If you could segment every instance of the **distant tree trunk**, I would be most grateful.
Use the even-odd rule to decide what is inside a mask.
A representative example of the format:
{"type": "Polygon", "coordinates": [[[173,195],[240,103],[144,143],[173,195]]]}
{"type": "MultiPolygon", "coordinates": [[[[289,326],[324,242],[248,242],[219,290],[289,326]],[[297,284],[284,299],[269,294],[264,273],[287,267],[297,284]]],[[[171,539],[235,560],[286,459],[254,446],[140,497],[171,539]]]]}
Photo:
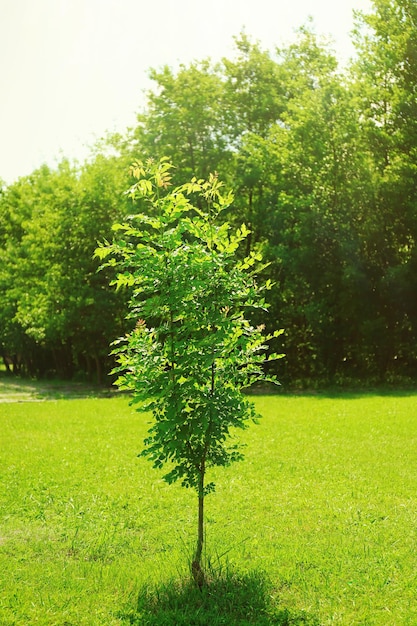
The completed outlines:
{"type": "Polygon", "coordinates": [[[20,375],[22,372],[22,358],[20,354],[16,353],[11,355],[10,358],[13,368],[13,374],[20,375]]]}
{"type": "Polygon", "coordinates": [[[96,365],[96,372],[97,384],[100,385],[102,384],[103,375],[102,372],[102,366],[100,357],[96,354],[95,353],[94,357],[96,365]]]}
{"type": "Polygon", "coordinates": [[[93,372],[92,361],[91,357],[88,353],[84,355],[86,366],[87,379],[90,383],[92,380],[93,372]]]}
{"type": "Polygon", "coordinates": [[[6,370],[7,374],[12,374],[12,371],[10,367],[10,356],[9,358],[6,354],[2,353],[2,357],[6,370]]]}

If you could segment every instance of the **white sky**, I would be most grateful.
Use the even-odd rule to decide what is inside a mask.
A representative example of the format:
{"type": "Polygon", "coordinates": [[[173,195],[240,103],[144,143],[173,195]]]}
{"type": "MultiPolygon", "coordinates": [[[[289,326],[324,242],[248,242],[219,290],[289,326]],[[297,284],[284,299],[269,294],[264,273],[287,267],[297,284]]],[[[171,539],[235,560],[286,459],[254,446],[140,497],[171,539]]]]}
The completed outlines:
{"type": "Polygon", "coordinates": [[[347,59],[352,53],[349,34],[353,25],[352,9],[369,10],[370,0],[60,0],[0,0],[0,178],[8,183],[31,172],[43,162],[53,165],[63,156],[84,160],[88,153],[87,147],[108,130],[123,131],[134,122],[136,112],[143,108],[144,92],[149,88],[148,69],[166,64],[172,66],[209,57],[215,60],[232,54],[234,37],[244,29],[246,33],[268,49],[288,44],[294,37],[295,30],[306,22],[309,15],[313,17],[316,32],[333,38],[339,59],[347,59]]]}

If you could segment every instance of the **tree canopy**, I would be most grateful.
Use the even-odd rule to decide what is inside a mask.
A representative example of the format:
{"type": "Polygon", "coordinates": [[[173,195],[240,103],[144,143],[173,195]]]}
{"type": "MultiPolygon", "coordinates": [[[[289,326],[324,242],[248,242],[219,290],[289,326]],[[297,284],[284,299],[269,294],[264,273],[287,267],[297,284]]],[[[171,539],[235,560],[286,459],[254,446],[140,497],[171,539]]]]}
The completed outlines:
{"type": "MultiPolygon", "coordinates": [[[[414,0],[374,0],[370,14],[357,13],[354,39],[357,55],[347,67],[340,68],[330,46],[315,35],[309,24],[299,29],[297,42],[281,49],[266,50],[243,34],[235,39],[235,55],[214,65],[208,58],[174,69],[167,66],[150,72],[155,85],[135,126],[122,136],[106,138],[111,151],[97,152],[87,163],[76,166],[64,160],[56,169],[43,167],[0,191],[0,349],[14,367],[39,375],[53,374],[103,377],[112,367],[107,345],[125,329],[126,295],[109,291],[107,277],[97,273],[98,260],[91,258],[97,241],[112,238],[111,223],[124,221],[131,211],[131,200],[122,192],[129,186],[128,167],[138,159],[167,157],[174,163],[173,184],[178,185],[216,173],[234,193],[235,201],[220,218],[234,226],[245,223],[250,231],[240,254],[261,253],[268,263],[263,277],[272,281],[270,317],[286,330],[274,347],[287,358],[277,364],[277,374],[284,384],[324,384],[355,380],[378,382],[413,379],[417,372],[417,253],[416,249],[417,227],[417,14],[414,0]]],[[[257,323],[267,322],[259,310],[257,323]]]]}

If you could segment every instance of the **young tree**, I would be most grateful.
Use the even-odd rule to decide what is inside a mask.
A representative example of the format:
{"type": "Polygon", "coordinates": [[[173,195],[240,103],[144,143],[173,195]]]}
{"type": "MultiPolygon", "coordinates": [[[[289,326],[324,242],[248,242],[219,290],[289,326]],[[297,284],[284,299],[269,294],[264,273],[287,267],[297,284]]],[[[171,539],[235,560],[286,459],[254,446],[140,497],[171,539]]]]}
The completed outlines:
{"type": "Polygon", "coordinates": [[[141,454],[149,458],[156,468],[169,465],[164,478],[169,484],[179,479],[183,485],[195,489],[198,496],[198,538],[191,569],[196,582],[201,586],[205,579],[201,564],[204,532],[204,497],[214,490],[214,484],[207,481],[207,470],[214,466],[224,466],[243,457],[232,433],[234,428],[243,428],[258,417],[253,404],[242,391],[258,380],[270,380],[263,370],[263,363],[280,355],[265,355],[266,342],[280,331],[264,336],[261,328],[252,326],[247,316],[252,308],[267,306],[255,281],[256,266],[260,259],[254,252],[244,260],[236,261],[235,252],[249,232],[243,224],[234,234],[227,223],[219,223],[218,216],[232,201],[231,193],[223,194],[222,185],[214,174],[206,181],[195,179],[168,192],[171,164],[163,159],[159,162],[135,163],[131,170],[138,180],[129,191],[131,196],[151,205],[151,217],[145,213],[134,214],[123,224],[116,224],[113,229],[122,236],[112,244],[106,242],[96,250],[97,256],[107,261],[102,265],[114,267],[118,273],[114,283],[118,287],[129,286],[132,290],[129,316],[136,319],[136,329],[116,343],[118,387],[133,391],[133,400],[139,411],[152,411],[154,419],[141,454]],[[191,203],[190,196],[207,206],[204,211],[191,203]]]}

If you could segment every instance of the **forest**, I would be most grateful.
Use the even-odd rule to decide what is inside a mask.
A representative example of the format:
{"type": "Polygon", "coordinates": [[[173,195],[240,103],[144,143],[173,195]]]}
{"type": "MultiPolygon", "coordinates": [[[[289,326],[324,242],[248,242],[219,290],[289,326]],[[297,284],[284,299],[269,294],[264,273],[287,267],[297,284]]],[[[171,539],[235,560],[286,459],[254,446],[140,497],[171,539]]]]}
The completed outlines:
{"type": "Polygon", "coordinates": [[[64,158],[55,168],[45,165],[9,185],[0,184],[0,354],[8,372],[38,377],[59,377],[78,380],[111,381],[110,344],[129,329],[126,319],[128,293],[110,287],[111,269],[98,272],[99,261],[93,255],[98,242],[112,239],[112,225],[136,210],[126,192],[132,184],[129,168],[133,161],[168,157],[173,164],[173,184],[182,184],[194,177],[205,179],[215,171],[236,199],[224,219],[237,227],[244,223],[252,231],[241,254],[256,251],[268,265],[260,279],[274,282],[269,295],[270,308],[257,323],[285,330],[272,349],[286,354],[275,371],[284,386],[412,383],[417,373],[417,5],[415,0],[374,0],[370,14],[358,13],[353,38],[357,54],[349,63],[341,68],[329,42],[317,36],[309,23],[299,29],[296,42],[280,49],[266,50],[243,33],[236,37],[234,55],[215,64],[208,58],[174,68],[167,66],[150,70],[153,86],[134,126],[119,134],[109,134],[92,149],[90,158],[81,164],[64,158]]]}

